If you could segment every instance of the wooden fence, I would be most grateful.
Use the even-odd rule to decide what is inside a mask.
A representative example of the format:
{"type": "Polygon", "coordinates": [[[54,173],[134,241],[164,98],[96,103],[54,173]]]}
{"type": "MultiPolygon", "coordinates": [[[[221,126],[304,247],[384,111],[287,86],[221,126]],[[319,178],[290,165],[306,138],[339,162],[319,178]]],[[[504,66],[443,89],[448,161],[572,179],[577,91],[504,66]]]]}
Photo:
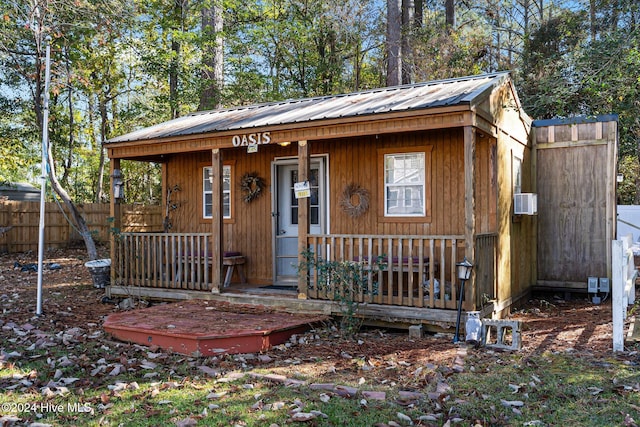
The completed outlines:
{"type": "MultiPolygon", "coordinates": [[[[36,251],[38,249],[40,210],[40,202],[10,201],[0,201],[0,227],[9,227],[8,231],[0,235],[0,253],[36,251]]],[[[47,249],[63,248],[81,244],[82,239],[70,221],[70,214],[64,205],[53,202],[47,202],[45,209],[45,244],[47,249]]],[[[122,224],[128,225],[122,232],[145,232],[162,230],[162,206],[122,205],[122,224]]],[[[97,242],[108,242],[112,229],[109,204],[91,203],[77,205],[94,237],[97,242]]]]}
{"type": "Polygon", "coordinates": [[[588,277],[611,277],[611,241],[615,239],[616,205],[617,118],[610,115],[588,119],[577,117],[567,119],[534,121],[532,130],[535,139],[536,189],[538,196],[537,237],[537,288],[562,288],[586,290],[588,277]]]}

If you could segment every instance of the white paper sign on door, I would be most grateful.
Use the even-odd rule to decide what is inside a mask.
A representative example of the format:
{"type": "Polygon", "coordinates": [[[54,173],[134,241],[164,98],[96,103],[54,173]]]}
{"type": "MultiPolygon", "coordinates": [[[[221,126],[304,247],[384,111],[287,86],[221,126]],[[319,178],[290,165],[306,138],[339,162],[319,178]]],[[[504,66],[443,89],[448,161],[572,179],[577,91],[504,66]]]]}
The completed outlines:
{"type": "Polygon", "coordinates": [[[297,199],[310,197],[310,186],[309,181],[303,181],[305,182],[300,182],[294,183],[294,187],[295,197],[297,199]]]}

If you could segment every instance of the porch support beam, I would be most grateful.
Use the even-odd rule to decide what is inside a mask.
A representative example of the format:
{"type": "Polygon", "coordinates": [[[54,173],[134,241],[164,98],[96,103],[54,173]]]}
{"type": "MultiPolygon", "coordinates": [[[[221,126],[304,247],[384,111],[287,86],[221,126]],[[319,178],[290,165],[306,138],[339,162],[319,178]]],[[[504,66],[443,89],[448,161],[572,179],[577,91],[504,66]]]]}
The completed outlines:
{"type": "MultiPolygon", "coordinates": [[[[303,253],[307,251],[308,247],[308,237],[310,225],[309,206],[309,197],[298,199],[298,264],[300,265],[304,260],[303,253]]],[[[298,178],[299,182],[304,182],[309,180],[310,174],[310,150],[308,140],[298,141],[298,178]]],[[[305,275],[298,275],[298,299],[307,299],[308,293],[308,283],[305,275]]]]}
{"type": "MultiPolygon", "coordinates": [[[[120,264],[119,260],[117,259],[118,253],[116,234],[120,231],[122,226],[121,222],[121,210],[120,199],[116,199],[114,193],[114,170],[120,169],[120,158],[112,158],[110,161],[110,216],[113,220],[112,229],[115,232],[110,233],[110,256],[111,260],[110,279],[110,284],[116,284],[116,280],[118,276],[118,271],[120,264]]],[[[111,287],[106,285],[105,292],[107,297],[111,297],[111,287]]]]}
{"type": "Polygon", "coordinates": [[[223,235],[223,211],[222,206],[223,184],[223,167],[222,154],[220,149],[216,148],[212,150],[212,169],[211,173],[212,179],[212,209],[218,209],[217,214],[213,213],[211,227],[212,232],[211,245],[211,281],[212,287],[211,292],[216,294],[220,293],[222,281],[223,263],[222,249],[223,235]]]}
{"type": "MultiPolygon", "coordinates": [[[[472,126],[464,126],[464,145],[465,197],[464,202],[465,224],[465,255],[470,262],[476,263],[475,245],[476,227],[475,208],[476,190],[475,186],[476,144],[476,129],[472,126]]],[[[472,272],[472,276],[467,286],[464,306],[465,310],[474,310],[476,298],[476,275],[475,268],[472,272]]]]}

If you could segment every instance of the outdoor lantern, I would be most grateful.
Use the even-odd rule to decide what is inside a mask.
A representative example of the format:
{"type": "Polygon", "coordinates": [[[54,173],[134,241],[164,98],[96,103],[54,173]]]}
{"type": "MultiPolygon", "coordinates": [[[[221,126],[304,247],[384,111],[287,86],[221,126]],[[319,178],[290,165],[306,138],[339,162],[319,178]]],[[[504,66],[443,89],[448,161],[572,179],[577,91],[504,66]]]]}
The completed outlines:
{"type": "Polygon", "coordinates": [[[463,261],[456,264],[457,269],[458,273],[458,277],[461,282],[457,315],[457,321],[456,325],[455,334],[453,341],[455,343],[459,342],[459,330],[461,314],[462,305],[464,292],[464,287],[465,281],[470,279],[473,266],[465,257],[463,261]]]}
{"type": "Polygon", "coordinates": [[[464,281],[470,279],[472,268],[473,270],[473,265],[468,261],[466,257],[465,257],[463,261],[459,263],[456,264],[459,279],[464,281]]]}
{"type": "Polygon", "coordinates": [[[124,199],[124,183],[122,175],[120,169],[114,169],[111,177],[112,179],[113,191],[113,195],[115,199],[124,199]]]}

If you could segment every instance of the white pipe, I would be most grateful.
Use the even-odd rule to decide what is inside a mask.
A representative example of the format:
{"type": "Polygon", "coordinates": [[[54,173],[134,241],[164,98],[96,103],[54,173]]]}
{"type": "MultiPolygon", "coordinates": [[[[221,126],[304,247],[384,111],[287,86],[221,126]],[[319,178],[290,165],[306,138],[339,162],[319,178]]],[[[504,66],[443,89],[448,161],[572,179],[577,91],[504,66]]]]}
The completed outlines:
{"type": "Polygon", "coordinates": [[[37,290],[37,299],[36,316],[42,315],[42,298],[43,272],[45,224],[45,208],[47,175],[47,161],[48,151],[47,147],[48,139],[49,97],[50,65],[50,43],[51,37],[46,37],[46,58],[45,81],[43,108],[42,150],[41,169],[41,188],[40,207],[39,230],[38,263],[37,290]]]}

